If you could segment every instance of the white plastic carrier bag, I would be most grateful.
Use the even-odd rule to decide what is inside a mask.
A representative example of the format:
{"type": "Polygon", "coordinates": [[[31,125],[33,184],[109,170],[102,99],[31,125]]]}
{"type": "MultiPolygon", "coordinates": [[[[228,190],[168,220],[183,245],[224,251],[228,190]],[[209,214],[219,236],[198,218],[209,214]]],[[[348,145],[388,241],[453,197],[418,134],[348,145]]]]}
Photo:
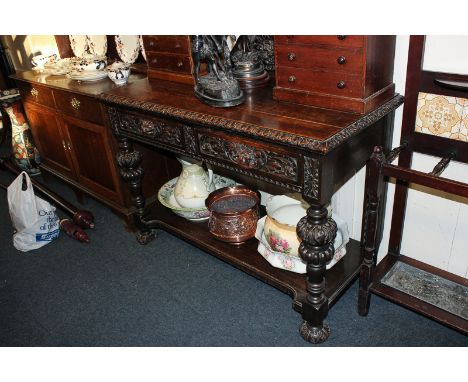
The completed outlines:
{"type": "Polygon", "coordinates": [[[59,236],[59,218],[55,212],[55,208],[48,202],[36,196],[35,196],[31,181],[27,173],[23,172],[8,186],[7,193],[9,211],[12,222],[16,232],[13,236],[13,243],[16,249],[24,252],[42,247],[43,246],[59,236]],[[22,190],[23,176],[25,177],[26,189],[22,190]]]}

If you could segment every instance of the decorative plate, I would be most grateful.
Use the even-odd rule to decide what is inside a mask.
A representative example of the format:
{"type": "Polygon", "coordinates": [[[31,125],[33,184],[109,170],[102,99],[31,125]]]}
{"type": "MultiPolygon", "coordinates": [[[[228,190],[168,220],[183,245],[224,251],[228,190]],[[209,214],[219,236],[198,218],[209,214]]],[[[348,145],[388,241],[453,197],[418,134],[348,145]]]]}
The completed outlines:
{"type": "Polygon", "coordinates": [[[138,35],[116,35],[115,38],[117,52],[122,61],[128,64],[133,64],[136,60],[139,54],[140,48],[140,41],[138,35]]]}
{"type": "Polygon", "coordinates": [[[145,61],[147,61],[146,54],[144,47],[142,35],[139,36],[139,41],[141,49],[141,52],[145,61]]]}
{"type": "Polygon", "coordinates": [[[105,35],[88,35],[87,38],[90,53],[94,55],[101,56],[105,56],[107,52],[107,36],[105,35]]]}
{"type": "Polygon", "coordinates": [[[71,72],[66,76],[69,78],[74,80],[83,81],[95,81],[100,80],[107,77],[108,76],[106,71],[98,71],[98,72],[90,74],[91,73],[83,73],[71,72]]]}
{"type": "MultiPolygon", "coordinates": [[[[205,221],[209,219],[209,212],[206,207],[198,208],[186,208],[178,206],[173,193],[178,177],[176,177],[164,184],[158,191],[158,199],[161,204],[169,209],[177,215],[192,221],[205,221]]],[[[213,179],[216,189],[233,186],[237,184],[234,180],[214,174],[213,175],[213,179]]]]}
{"type": "Polygon", "coordinates": [[[87,36],[85,35],[69,35],[70,44],[73,52],[74,53],[76,57],[82,57],[87,51],[88,47],[88,43],[87,36]]]}

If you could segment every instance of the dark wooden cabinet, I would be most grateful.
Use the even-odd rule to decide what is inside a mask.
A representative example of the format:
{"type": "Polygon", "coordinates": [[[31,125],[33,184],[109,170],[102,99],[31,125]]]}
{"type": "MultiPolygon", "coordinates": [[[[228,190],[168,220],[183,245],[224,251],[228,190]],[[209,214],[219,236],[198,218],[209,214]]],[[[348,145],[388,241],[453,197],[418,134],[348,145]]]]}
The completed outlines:
{"type": "Polygon", "coordinates": [[[347,36],[343,35],[331,36],[304,36],[275,36],[276,86],[274,90],[274,97],[280,100],[344,111],[359,113],[368,113],[394,96],[393,67],[395,45],[395,36],[347,36]]]}
{"type": "Polygon", "coordinates": [[[36,144],[41,155],[43,165],[61,173],[70,178],[76,179],[70,154],[67,147],[67,137],[60,122],[60,118],[54,110],[25,101],[24,105],[25,111],[35,139],[36,144]]]}
{"type": "MultiPolygon", "coordinates": [[[[63,76],[57,77],[36,75],[30,72],[16,74],[15,78],[22,96],[27,117],[33,133],[37,147],[42,157],[42,169],[55,175],[67,182],[77,190],[94,197],[131,221],[130,216],[134,210],[129,192],[120,179],[115,161],[116,143],[106,124],[99,99],[100,94],[116,86],[108,79],[94,83],[80,83],[70,80],[63,76]]],[[[143,193],[150,201],[154,201],[159,184],[156,177],[163,172],[165,178],[177,175],[178,165],[174,159],[155,152],[148,152],[143,167],[148,177],[143,187],[143,193]],[[169,161],[174,169],[169,169],[169,161]]],[[[143,75],[132,75],[130,82],[140,79],[143,75]]]]}

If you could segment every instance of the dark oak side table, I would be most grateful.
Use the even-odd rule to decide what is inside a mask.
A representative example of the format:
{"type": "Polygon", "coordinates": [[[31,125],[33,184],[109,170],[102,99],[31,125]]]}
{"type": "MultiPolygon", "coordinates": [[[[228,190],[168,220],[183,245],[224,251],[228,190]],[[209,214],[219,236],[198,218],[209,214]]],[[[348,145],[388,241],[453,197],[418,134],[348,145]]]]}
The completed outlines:
{"type": "Polygon", "coordinates": [[[164,229],[292,296],[294,309],[301,313],[304,321],[300,328],[301,337],[312,343],[320,343],[328,338],[331,329],[323,322],[330,307],[358,274],[362,259],[359,241],[351,240],[347,248],[347,255],[327,272],[326,265],[333,258],[333,243],[337,230],[336,223],[327,213],[325,206],[329,203],[334,192],[364,166],[374,146],[379,145],[389,149],[393,127],[394,111],[404,100],[398,94],[368,114],[354,114],[275,101],[269,88],[262,89],[247,98],[245,104],[230,109],[219,109],[203,104],[194,97],[192,86],[159,80],[155,81],[144,79],[101,95],[108,125],[119,143],[117,158],[121,176],[127,183],[136,208],[134,219],[138,229],[137,238],[142,245],[154,238],[154,229],[164,229]],[[134,143],[146,145],[158,151],[201,160],[216,172],[270,193],[299,192],[311,206],[298,224],[297,232],[301,239],[300,256],[307,264],[307,275],[301,275],[272,267],[257,251],[257,243],[255,239],[237,247],[216,240],[208,234],[207,223],[194,223],[177,216],[158,203],[147,207],[142,192],[143,171],[141,165],[143,154],[134,148],[134,143]]]}

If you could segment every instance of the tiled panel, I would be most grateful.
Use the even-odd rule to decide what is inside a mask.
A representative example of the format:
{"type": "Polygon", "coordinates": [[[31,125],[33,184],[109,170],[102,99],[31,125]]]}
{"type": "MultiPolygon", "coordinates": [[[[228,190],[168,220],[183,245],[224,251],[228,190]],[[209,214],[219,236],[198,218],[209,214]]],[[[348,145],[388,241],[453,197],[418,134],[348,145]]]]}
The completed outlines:
{"type": "Polygon", "coordinates": [[[464,99],[464,107],[462,119],[459,136],[459,139],[466,142],[468,141],[468,99],[464,99]]]}
{"type": "Polygon", "coordinates": [[[459,140],[463,140],[461,131],[462,121],[466,99],[425,93],[419,93],[418,100],[415,131],[428,134],[459,140]]]}

